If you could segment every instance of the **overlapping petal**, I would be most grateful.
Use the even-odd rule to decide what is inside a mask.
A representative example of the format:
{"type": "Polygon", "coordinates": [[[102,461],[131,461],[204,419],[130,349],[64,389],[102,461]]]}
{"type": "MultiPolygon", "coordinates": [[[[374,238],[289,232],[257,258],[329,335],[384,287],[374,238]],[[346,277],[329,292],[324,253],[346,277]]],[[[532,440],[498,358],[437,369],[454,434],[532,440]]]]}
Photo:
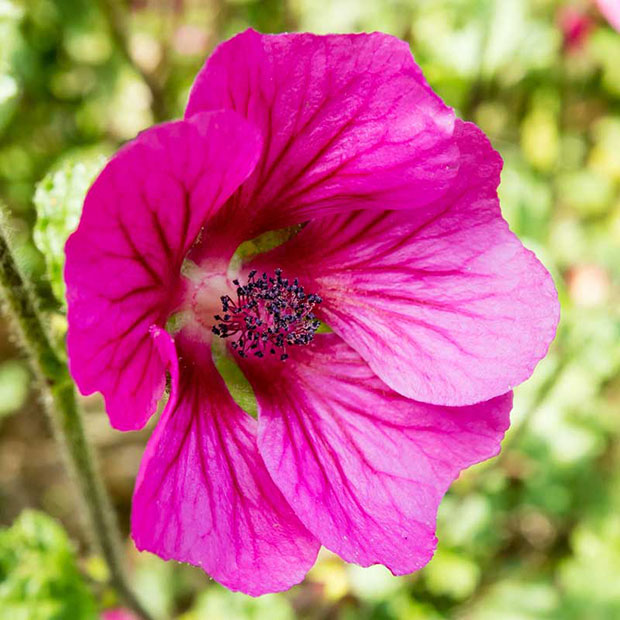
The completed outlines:
{"type": "Polygon", "coordinates": [[[163,324],[175,303],[182,261],[207,218],[213,215],[253,170],[260,152],[260,136],[250,124],[231,110],[197,115],[190,120],[167,123],[148,130],[124,148],[109,162],[88,193],[79,227],[67,242],[65,275],[68,301],[68,344],[71,372],[83,394],[102,391],[112,424],[123,430],[140,428],[152,413],[164,387],[164,368],[153,348],[148,328],[163,324]]]}
{"type": "Polygon", "coordinates": [[[383,33],[352,35],[329,35],[295,34],[263,35],[249,29],[219,46],[195,80],[185,116],[208,109],[227,108],[238,111],[260,128],[265,142],[260,164],[227,207],[226,220],[246,225],[246,232],[253,234],[305,221],[318,215],[364,207],[385,208],[410,208],[431,202],[446,191],[456,173],[458,151],[452,138],[455,114],[430,90],[406,43],[383,33]]]}
{"type": "Polygon", "coordinates": [[[212,577],[230,589],[256,595],[285,589],[299,582],[314,562],[319,544],[300,522],[270,478],[258,452],[256,444],[256,422],[233,401],[212,361],[209,347],[202,343],[193,343],[182,336],[177,339],[178,351],[174,351],[167,334],[159,331],[160,348],[169,360],[173,386],[171,398],[149,442],[141,466],[134,495],[132,514],[132,534],[138,548],[151,551],[166,559],[188,562],[201,567],[212,577]],[[177,354],[183,359],[178,366],[177,354]]]}
{"type": "Polygon", "coordinates": [[[384,564],[396,574],[404,574],[420,568],[432,557],[436,542],[434,533],[437,507],[449,485],[465,467],[495,455],[508,424],[512,398],[510,393],[473,406],[459,408],[439,407],[409,400],[392,391],[372,371],[361,357],[335,334],[318,335],[309,347],[289,347],[290,359],[274,367],[248,361],[243,366],[256,392],[259,405],[259,449],[271,476],[306,527],[328,548],[347,560],[365,566],[377,563],[384,564]]]}
{"type": "Polygon", "coordinates": [[[559,316],[559,304],[551,276],[530,251],[526,250],[502,218],[496,191],[502,161],[476,126],[458,121],[455,134],[461,151],[460,172],[451,191],[440,200],[441,208],[403,212],[362,212],[311,221],[294,239],[254,262],[258,269],[284,268],[285,272],[299,277],[309,290],[322,295],[321,317],[357,351],[386,383],[403,395],[425,402],[455,406],[473,404],[502,394],[529,377],[537,362],[544,356],[554,336],[559,316]]]}

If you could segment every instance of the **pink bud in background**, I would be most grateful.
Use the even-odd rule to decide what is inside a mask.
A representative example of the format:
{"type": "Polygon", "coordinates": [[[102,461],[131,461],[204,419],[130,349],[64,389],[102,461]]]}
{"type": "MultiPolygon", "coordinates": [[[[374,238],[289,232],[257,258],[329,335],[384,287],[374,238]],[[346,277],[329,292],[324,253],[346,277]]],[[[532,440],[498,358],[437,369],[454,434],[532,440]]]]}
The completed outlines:
{"type": "Polygon", "coordinates": [[[101,620],[140,620],[136,615],[124,608],[116,608],[104,611],[101,615],[101,620]]]}
{"type": "Polygon", "coordinates": [[[592,18],[588,15],[586,11],[576,6],[567,5],[559,8],[556,19],[557,24],[563,35],[563,48],[571,53],[582,49],[594,25],[592,18]]]}

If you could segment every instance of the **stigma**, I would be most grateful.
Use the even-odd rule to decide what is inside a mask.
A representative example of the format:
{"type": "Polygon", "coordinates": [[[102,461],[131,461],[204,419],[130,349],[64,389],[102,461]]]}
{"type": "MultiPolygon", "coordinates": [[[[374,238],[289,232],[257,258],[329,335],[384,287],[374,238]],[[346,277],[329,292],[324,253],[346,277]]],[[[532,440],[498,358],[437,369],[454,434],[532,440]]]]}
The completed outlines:
{"type": "Polygon", "coordinates": [[[264,272],[257,278],[257,270],[252,270],[248,275],[248,281],[244,286],[236,279],[232,281],[236,288],[236,301],[227,295],[221,297],[222,312],[213,316],[217,322],[212,328],[212,332],[219,337],[234,339],[230,346],[242,358],[253,356],[260,358],[276,354],[282,362],[288,358],[287,347],[292,346],[307,345],[312,341],[320,323],[313,312],[314,307],[322,302],[321,297],[313,293],[307,294],[297,278],[291,280],[282,276],[282,270],[278,268],[274,272],[273,277],[264,272]]]}

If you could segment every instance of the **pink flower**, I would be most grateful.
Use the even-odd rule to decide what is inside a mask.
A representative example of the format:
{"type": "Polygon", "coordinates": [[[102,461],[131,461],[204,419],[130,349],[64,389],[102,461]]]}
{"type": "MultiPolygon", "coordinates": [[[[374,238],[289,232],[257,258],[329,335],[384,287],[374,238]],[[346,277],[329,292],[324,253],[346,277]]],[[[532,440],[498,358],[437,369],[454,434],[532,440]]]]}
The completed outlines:
{"type": "Polygon", "coordinates": [[[116,608],[104,611],[101,615],[101,620],[138,620],[136,615],[131,612],[123,608],[116,608]]]}
{"type": "Polygon", "coordinates": [[[620,0],[596,0],[599,9],[612,27],[620,33],[620,0]]]}
{"type": "Polygon", "coordinates": [[[557,15],[557,23],[562,33],[564,47],[567,51],[571,52],[579,50],[584,46],[594,26],[594,20],[588,15],[587,11],[576,6],[568,5],[559,7],[557,15]]]}
{"type": "Polygon", "coordinates": [[[436,511],[443,494],[462,469],[496,454],[509,420],[512,387],[526,379],[547,350],[559,319],[556,293],[548,272],[508,229],[496,199],[502,160],[476,126],[459,121],[427,85],[406,44],[385,34],[316,36],[307,34],[262,35],[249,30],[218,47],[194,83],[185,119],[147,130],[113,157],[87,194],[80,226],[66,244],[70,367],[82,393],[103,392],[112,425],[125,431],[142,427],[155,410],[170,374],[171,395],[143,458],[133,499],[132,532],[138,548],[200,566],[225,586],[254,595],[285,589],[303,579],[321,544],[358,565],[384,564],[399,575],[421,568],[434,554],[436,511]],[[260,413],[256,421],[235,404],[211,357],[212,342],[226,345],[254,388],[260,413]],[[288,226],[292,239],[234,270],[230,260],[240,242],[288,226]],[[316,333],[319,318],[334,332],[316,333]]]}

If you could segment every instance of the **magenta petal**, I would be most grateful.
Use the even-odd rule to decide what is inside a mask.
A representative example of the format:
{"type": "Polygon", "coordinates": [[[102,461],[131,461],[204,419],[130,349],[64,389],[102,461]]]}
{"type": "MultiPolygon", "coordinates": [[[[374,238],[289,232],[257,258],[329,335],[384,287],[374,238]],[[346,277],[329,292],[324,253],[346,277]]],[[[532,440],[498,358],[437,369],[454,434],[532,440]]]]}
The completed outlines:
{"type": "Polygon", "coordinates": [[[364,207],[409,208],[430,202],[445,192],[456,174],[458,152],[452,139],[454,114],[431,90],[414,60],[407,44],[387,34],[330,35],[294,34],[263,35],[249,29],[219,46],[196,78],[186,112],[186,117],[207,109],[229,108],[238,111],[260,128],[264,139],[262,162],[228,207],[251,218],[254,233],[304,221],[322,214],[364,207]]]}
{"type": "Polygon", "coordinates": [[[164,367],[155,352],[149,334],[151,325],[163,325],[174,306],[182,262],[206,219],[212,216],[252,171],[260,152],[260,139],[255,129],[233,111],[199,114],[190,120],[167,123],[147,130],[125,147],[109,162],[87,194],[79,227],[67,242],[65,275],[68,301],[68,346],[71,372],[83,394],[102,391],[113,427],[125,430],[140,428],[153,412],[164,387],[164,367]]]}
{"type": "Polygon", "coordinates": [[[554,337],[559,315],[557,294],[550,275],[531,252],[526,250],[502,218],[496,191],[502,161],[476,126],[458,121],[455,133],[461,150],[460,171],[453,188],[440,201],[441,209],[344,215],[310,222],[293,240],[256,261],[257,269],[284,268],[287,274],[299,276],[307,287],[324,298],[319,310],[324,320],[365,358],[377,375],[399,393],[424,402],[454,406],[472,404],[502,394],[529,377],[554,337]]]}
{"type": "Polygon", "coordinates": [[[439,407],[409,400],[390,390],[357,354],[335,334],[318,335],[309,347],[289,347],[290,359],[277,370],[258,363],[245,363],[244,367],[256,391],[259,404],[259,448],[271,476],[306,527],[328,548],[347,560],[365,566],[377,563],[385,564],[394,574],[404,574],[420,568],[431,558],[436,544],[435,532],[436,512],[443,495],[462,469],[497,454],[500,442],[509,423],[512,395],[507,394],[473,406],[459,408],[439,407]]]}
{"type": "MultiPolygon", "coordinates": [[[[139,472],[132,509],[132,534],[138,549],[151,551],[166,559],[172,559],[197,565],[226,587],[253,595],[283,590],[301,581],[314,561],[320,545],[299,521],[269,476],[256,447],[256,422],[236,405],[212,362],[208,346],[176,342],[184,365],[178,369],[175,356],[171,367],[173,394],[150,440],[139,472]]],[[[166,358],[167,341],[160,347],[166,358]]]]}

